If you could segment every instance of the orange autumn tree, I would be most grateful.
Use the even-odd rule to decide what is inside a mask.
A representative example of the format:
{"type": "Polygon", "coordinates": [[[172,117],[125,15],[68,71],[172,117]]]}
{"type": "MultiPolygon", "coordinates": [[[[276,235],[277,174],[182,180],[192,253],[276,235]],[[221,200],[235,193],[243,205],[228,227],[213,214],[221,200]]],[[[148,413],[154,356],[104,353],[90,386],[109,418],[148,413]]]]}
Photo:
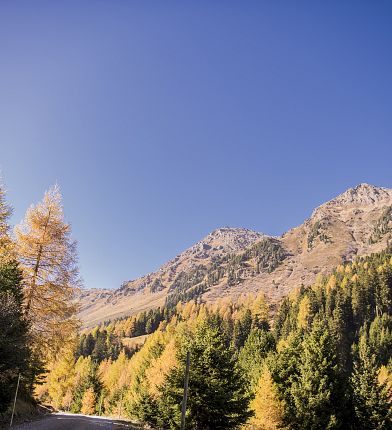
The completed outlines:
{"type": "Polygon", "coordinates": [[[17,250],[24,279],[25,315],[31,322],[31,331],[34,347],[39,355],[46,358],[55,357],[64,343],[74,335],[78,326],[76,315],[78,308],[75,298],[80,282],[77,263],[76,244],[71,237],[71,227],[64,220],[62,205],[62,198],[57,185],[46,192],[42,201],[35,206],[31,206],[27,211],[24,221],[15,228],[17,250]]]}
{"type": "Polygon", "coordinates": [[[89,387],[86,391],[83,396],[82,401],[81,413],[84,414],[89,415],[94,414],[95,410],[95,406],[96,400],[95,394],[93,388],[89,387]]]}

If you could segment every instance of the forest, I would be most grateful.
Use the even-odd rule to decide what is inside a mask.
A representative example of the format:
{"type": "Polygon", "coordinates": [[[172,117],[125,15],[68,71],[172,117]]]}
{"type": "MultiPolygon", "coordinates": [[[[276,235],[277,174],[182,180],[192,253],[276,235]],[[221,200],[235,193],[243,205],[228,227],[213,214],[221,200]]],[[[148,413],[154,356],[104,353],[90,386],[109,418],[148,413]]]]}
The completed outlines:
{"type": "Polygon", "coordinates": [[[186,351],[192,352],[188,419],[190,428],[222,429],[243,426],[250,429],[325,429],[330,428],[391,429],[392,347],[392,255],[390,251],[358,259],[354,263],[339,266],[334,273],[309,288],[301,287],[284,301],[272,321],[267,304],[262,296],[244,296],[235,302],[222,300],[214,305],[195,303],[178,304],[173,313],[159,309],[97,327],[80,335],[76,343],[53,369],[39,391],[42,400],[50,401],[57,407],[75,412],[125,415],[160,428],[178,429],[186,351]],[[138,352],[113,347],[119,340],[149,334],[146,342],[138,352]]]}
{"type": "Polygon", "coordinates": [[[103,324],[92,329],[82,329],[76,316],[78,308],[75,298],[80,287],[75,244],[71,238],[70,226],[64,221],[59,188],[55,187],[46,193],[42,201],[28,210],[24,222],[11,233],[8,221],[12,210],[6,202],[4,188],[0,191],[0,414],[9,408],[19,374],[22,382],[21,396],[32,401],[52,405],[55,409],[87,414],[118,416],[139,421],[155,429],[179,429],[186,357],[190,352],[190,372],[186,428],[203,430],[256,429],[264,430],[283,429],[336,429],[387,430],[392,428],[392,249],[340,265],[329,276],[321,277],[310,287],[298,286],[275,310],[262,295],[244,294],[236,300],[221,299],[214,303],[204,303],[198,295],[186,302],[177,299],[160,308],[103,324]]]}

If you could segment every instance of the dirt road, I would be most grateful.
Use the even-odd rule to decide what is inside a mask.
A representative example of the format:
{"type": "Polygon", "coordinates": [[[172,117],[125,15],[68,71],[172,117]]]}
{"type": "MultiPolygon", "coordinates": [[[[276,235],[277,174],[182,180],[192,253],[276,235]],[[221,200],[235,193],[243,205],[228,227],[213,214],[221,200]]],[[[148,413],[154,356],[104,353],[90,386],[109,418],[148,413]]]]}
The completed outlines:
{"type": "Polygon", "coordinates": [[[138,428],[124,422],[101,417],[92,417],[73,414],[52,414],[42,419],[32,422],[14,426],[12,426],[12,429],[17,430],[123,430],[130,429],[135,430],[138,428]]]}

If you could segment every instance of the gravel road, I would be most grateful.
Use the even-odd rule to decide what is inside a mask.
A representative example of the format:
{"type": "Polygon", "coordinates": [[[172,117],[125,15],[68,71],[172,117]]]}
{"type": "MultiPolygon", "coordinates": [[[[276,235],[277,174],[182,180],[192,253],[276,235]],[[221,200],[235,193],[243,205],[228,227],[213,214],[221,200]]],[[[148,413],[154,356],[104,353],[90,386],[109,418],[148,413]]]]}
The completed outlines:
{"type": "Polygon", "coordinates": [[[17,430],[123,430],[130,429],[135,430],[138,428],[127,423],[107,418],[99,417],[92,417],[74,414],[52,414],[39,420],[31,422],[13,426],[12,429],[17,430]]]}

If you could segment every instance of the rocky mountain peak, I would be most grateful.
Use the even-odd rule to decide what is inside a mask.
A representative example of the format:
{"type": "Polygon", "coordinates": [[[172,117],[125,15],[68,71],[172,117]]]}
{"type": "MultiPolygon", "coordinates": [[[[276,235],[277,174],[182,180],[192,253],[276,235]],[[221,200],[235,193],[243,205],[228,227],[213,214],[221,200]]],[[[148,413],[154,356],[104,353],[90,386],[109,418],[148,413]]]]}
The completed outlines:
{"type": "Polygon", "coordinates": [[[249,229],[244,228],[222,227],[214,230],[201,240],[185,251],[176,258],[180,260],[191,257],[196,258],[207,258],[217,254],[232,252],[236,252],[244,249],[255,242],[267,237],[265,235],[249,229]]]}
{"type": "Polygon", "coordinates": [[[372,205],[377,204],[384,201],[392,198],[392,189],[374,186],[366,183],[362,183],[357,186],[349,189],[335,198],[326,204],[345,205],[372,205]]]}
{"type": "Polygon", "coordinates": [[[265,235],[249,229],[245,228],[222,227],[214,230],[207,236],[201,241],[207,242],[217,240],[221,240],[226,243],[234,245],[237,243],[242,243],[246,242],[248,244],[253,243],[254,241],[262,239],[265,235]]]}
{"type": "Polygon", "coordinates": [[[370,209],[377,206],[386,206],[392,204],[392,189],[381,187],[379,187],[365,183],[361,183],[355,187],[351,188],[329,201],[315,208],[310,219],[319,220],[327,216],[327,214],[336,209],[341,210],[346,208],[357,209],[361,207],[370,209]]]}

